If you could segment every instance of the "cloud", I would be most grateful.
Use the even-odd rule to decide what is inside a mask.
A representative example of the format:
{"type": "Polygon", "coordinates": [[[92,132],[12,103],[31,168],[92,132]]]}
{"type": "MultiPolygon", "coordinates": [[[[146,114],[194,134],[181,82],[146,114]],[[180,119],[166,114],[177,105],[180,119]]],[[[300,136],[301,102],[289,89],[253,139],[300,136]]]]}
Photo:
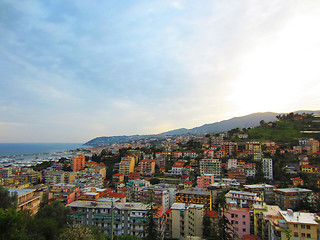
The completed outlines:
{"type": "MultiPolygon", "coordinates": [[[[319,23],[318,13],[320,4],[316,2],[283,2],[275,1],[206,1],[196,4],[191,1],[137,1],[122,2],[110,1],[102,3],[97,1],[54,2],[32,1],[1,1],[0,6],[0,34],[5,37],[0,39],[0,50],[3,56],[0,60],[0,73],[2,77],[0,84],[0,110],[3,114],[0,118],[2,122],[23,122],[30,125],[25,134],[29,134],[36,129],[40,131],[37,139],[50,139],[50,133],[53,141],[73,141],[103,135],[144,134],[165,131],[182,127],[190,128],[207,123],[257,111],[281,111],[316,107],[314,99],[318,99],[319,79],[319,36],[316,30],[319,23]]],[[[17,141],[23,127],[15,129],[7,126],[17,141]]]]}

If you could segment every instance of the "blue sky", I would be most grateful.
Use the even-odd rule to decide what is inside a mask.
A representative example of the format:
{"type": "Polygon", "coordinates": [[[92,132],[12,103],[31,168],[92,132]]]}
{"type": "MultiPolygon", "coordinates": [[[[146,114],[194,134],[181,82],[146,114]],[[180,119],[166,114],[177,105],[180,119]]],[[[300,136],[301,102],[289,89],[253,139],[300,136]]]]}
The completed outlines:
{"type": "Polygon", "coordinates": [[[189,128],[248,114],[263,111],[286,112],[298,110],[319,110],[320,94],[320,34],[318,29],[320,25],[320,2],[310,0],[292,1],[278,0],[262,1],[258,0],[202,1],[82,1],[29,1],[1,0],[0,8],[0,142],[84,142],[98,136],[104,136],[159,133],[182,127],[189,128]]]}

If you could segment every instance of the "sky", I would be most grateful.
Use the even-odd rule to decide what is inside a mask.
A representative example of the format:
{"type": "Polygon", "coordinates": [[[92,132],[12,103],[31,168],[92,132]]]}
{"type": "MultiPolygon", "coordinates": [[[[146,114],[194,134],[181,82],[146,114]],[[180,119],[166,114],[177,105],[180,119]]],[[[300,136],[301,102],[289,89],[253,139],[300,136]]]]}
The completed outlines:
{"type": "Polygon", "coordinates": [[[182,1],[166,0],[134,0],[122,1],[116,0],[36,1],[1,0],[0,5],[0,142],[86,142],[95,137],[142,134],[155,134],[180,128],[191,128],[252,113],[269,111],[286,113],[298,110],[319,110],[320,96],[320,1],[316,0],[240,0],[225,0],[182,1]]]}

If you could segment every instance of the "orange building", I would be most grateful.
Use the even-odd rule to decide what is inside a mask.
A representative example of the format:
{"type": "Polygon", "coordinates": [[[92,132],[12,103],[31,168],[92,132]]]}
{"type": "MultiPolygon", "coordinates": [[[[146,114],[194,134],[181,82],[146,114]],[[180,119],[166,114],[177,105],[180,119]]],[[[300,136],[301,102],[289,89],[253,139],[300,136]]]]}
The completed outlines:
{"type": "Polygon", "coordinates": [[[143,159],[145,160],[141,160],[140,163],[139,168],[140,174],[147,175],[151,175],[155,173],[155,160],[147,159],[143,159]]]}
{"type": "Polygon", "coordinates": [[[73,158],[72,160],[71,167],[74,173],[75,172],[76,172],[83,169],[85,166],[85,156],[80,155],[78,156],[73,158]]]}

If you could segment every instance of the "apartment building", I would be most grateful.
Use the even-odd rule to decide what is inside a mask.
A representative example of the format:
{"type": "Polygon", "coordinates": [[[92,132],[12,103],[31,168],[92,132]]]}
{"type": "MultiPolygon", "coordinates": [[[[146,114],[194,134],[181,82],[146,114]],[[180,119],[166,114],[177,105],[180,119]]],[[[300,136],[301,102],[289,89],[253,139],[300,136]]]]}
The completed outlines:
{"type": "Polygon", "coordinates": [[[127,156],[128,157],[122,157],[120,162],[119,165],[119,173],[123,174],[124,176],[128,176],[129,173],[134,172],[135,163],[136,159],[135,157],[131,157],[127,156]]]}
{"type": "Polygon", "coordinates": [[[312,190],[303,188],[283,188],[281,189],[275,189],[274,192],[275,200],[275,204],[279,206],[280,208],[284,210],[287,209],[294,209],[302,198],[309,196],[312,192],[312,190]]]}
{"type": "Polygon", "coordinates": [[[210,191],[207,191],[200,188],[189,188],[178,191],[176,194],[176,202],[179,203],[196,204],[200,204],[204,205],[205,210],[212,210],[212,206],[211,193],[210,191]]]}
{"type": "MultiPolygon", "coordinates": [[[[71,217],[75,222],[77,224],[89,226],[97,226],[103,229],[104,233],[111,237],[112,231],[114,236],[129,235],[138,236],[143,238],[142,233],[145,227],[146,221],[147,221],[146,216],[148,209],[148,205],[141,203],[136,203],[104,202],[76,201],[66,206],[71,207],[72,211],[71,217]]],[[[155,218],[159,224],[159,229],[163,229],[163,219],[162,215],[158,216],[158,214],[155,218]]]]}
{"type": "Polygon", "coordinates": [[[155,172],[155,160],[147,159],[143,159],[145,160],[141,160],[139,164],[139,170],[140,174],[145,175],[150,175],[150,176],[154,174],[155,172]]]}
{"type": "Polygon", "coordinates": [[[245,190],[250,192],[257,193],[259,197],[261,197],[265,203],[270,204],[274,204],[274,191],[275,187],[272,185],[270,185],[263,183],[259,184],[243,185],[243,186],[245,190]]]}
{"type": "Polygon", "coordinates": [[[230,222],[233,229],[236,234],[236,238],[234,239],[242,239],[245,235],[249,235],[250,233],[250,213],[249,208],[241,208],[233,204],[232,204],[228,206],[228,210],[226,214],[226,216],[230,222]]]}
{"type": "Polygon", "coordinates": [[[221,160],[219,159],[203,159],[201,160],[200,161],[200,173],[201,175],[206,174],[214,174],[216,178],[220,178],[221,176],[221,160]]]}
{"type": "Polygon", "coordinates": [[[262,157],[262,155],[261,144],[259,142],[249,141],[251,142],[247,142],[245,148],[248,153],[253,154],[254,157],[254,161],[260,161],[262,157]]]}
{"type": "Polygon", "coordinates": [[[38,194],[36,193],[36,189],[8,189],[10,195],[12,195],[16,194],[17,196],[17,205],[18,211],[23,210],[25,210],[29,211],[31,215],[35,215],[38,211],[40,203],[40,194],[38,194]]]}
{"type": "Polygon", "coordinates": [[[214,183],[214,174],[202,174],[202,175],[197,177],[197,187],[200,188],[206,188],[210,186],[210,185],[214,183]]]}
{"type": "Polygon", "coordinates": [[[161,206],[164,212],[168,210],[170,206],[169,199],[170,199],[170,195],[169,190],[163,187],[155,185],[151,185],[153,186],[143,187],[139,192],[139,202],[147,202],[149,199],[151,194],[154,202],[157,206],[161,206]]]}
{"type": "Polygon", "coordinates": [[[262,170],[265,178],[271,180],[273,179],[273,162],[271,158],[262,158],[262,170]]]}
{"type": "Polygon", "coordinates": [[[238,144],[234,142],[223,142],[221,147],[225,150],[227,155],[230,156],[236,156],[238,151],[238,144]]]}
{"type": "Polygon", "coordinates": [[[58,200],[63,203],[66,204],[68,204],[76,200],[80,195],[80,188],[74,185],[61,183],[59,183],[52,186],[49,191],[49,195],[48,197],[50,201],[58,200]]]}
{"type": "Polygon", "coordinates": [[[263,205],[263,199],[256,193],[242,191],[238,191],[232,190],[225,195],[227,204],[228,203],[235,203],[240,207],[247,207],[251,208],[253,204],[263,205]]]}
{"type": "Polygon", "coordinates": [[[76,172],[83,169],[85,166],[85,156],[80,155],[78,156],[77,156],[72,159],[71,166],[73,172],[76,172]]]}
{"type": "Polygon", "coordinates": [[[189,237],[202,237],[202,233],[203,229],[202,221],[204,212],[204,205],[198,204],[174,203],[171,208],[168,212],[168,217],[167,221],[169,226],[169,231],[170,233],[168,237],[178,239],[189,237]]]}

